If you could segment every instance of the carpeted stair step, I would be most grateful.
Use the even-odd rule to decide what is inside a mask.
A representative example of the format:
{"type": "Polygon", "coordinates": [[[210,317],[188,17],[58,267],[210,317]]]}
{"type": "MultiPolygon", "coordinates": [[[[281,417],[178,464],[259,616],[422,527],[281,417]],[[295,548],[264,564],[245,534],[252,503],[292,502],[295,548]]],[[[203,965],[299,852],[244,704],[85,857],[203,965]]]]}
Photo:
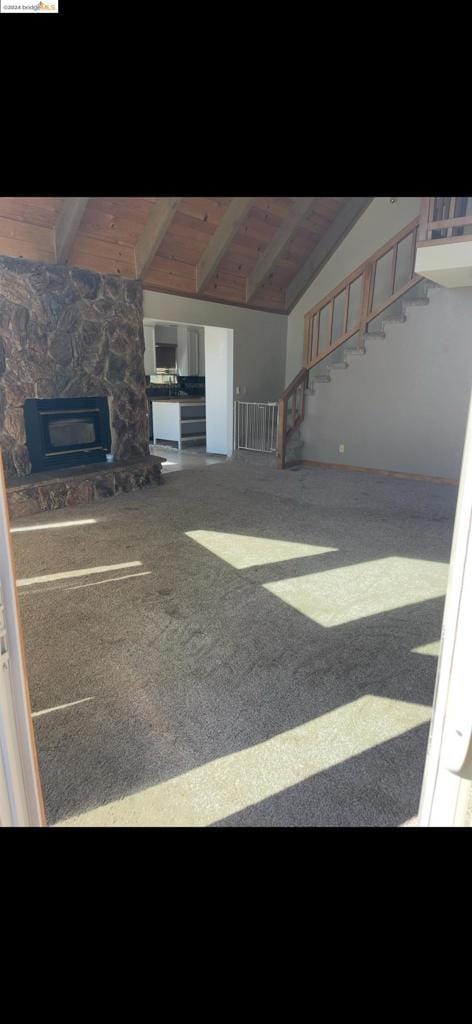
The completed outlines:
{"type": "Polygon", "coordinates": [[[394,314],[390,316],[382,316],[382,324],[390,325],[391,324],[402,324],[406,322],[407,318],[404,313],[394,314]]]}
{"type": "Polygon", "coordinates": [[[365,355],[365,339],[367,335],[365,334],[350,340],[343,346],[343,353],[349,357],[353,354],[359,352],[365,355]]]}
{"type": "Polygon", "coordinates": [[[365,344],[361,347],[354,347],[348,350],[348,358],[350,364],[353,358],[360,356],[366,356],[366,348],[365,344]]]}
{"type": "Polygon", "coordinates": [[[430,301],[428,297],[424,296],[425,297],[414,297],[409,299],[405,298],[402,303],[404,307],[415,306],[425,306],[429,305],[430,301]]]}
{"type": "Polygon", "coordinates": [[[383,340],[386,336],[384,331],[378,329],[370,331],[367,331],[363,336],[364,344],[366,340],[383,340]]]}

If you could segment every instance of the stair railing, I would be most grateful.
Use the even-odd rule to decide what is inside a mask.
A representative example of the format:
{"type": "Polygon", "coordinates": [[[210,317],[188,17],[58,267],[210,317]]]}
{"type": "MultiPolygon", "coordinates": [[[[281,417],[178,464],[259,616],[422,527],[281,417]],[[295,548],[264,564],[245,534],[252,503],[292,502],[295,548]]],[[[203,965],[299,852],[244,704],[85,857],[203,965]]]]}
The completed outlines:
{"type": "Polygon", "coordinates": [[[420,218],[416,217],[347,277],[322,300],[305,314],[304,333],[303,368],[286,389],[279,401],[279,422],[277,456],[277,466],[283,469],[287,463],[286,453],[287,441],[295,429],[301,424],[304,414],[304,398],[309,370],[321,362],[349,340],[357,335],[357,347],[363,352],[368,324],[423,279],[414,272],[416,258],[418,226],[420,218]]]}
{"type": "Polygon", "coordinates": [[[278,416],[277,449],[277,468],[284,469],[286,464],[287,442],[294,430],[300,425],[304,418],[305,392],[307,384],[308,370],[304,367],[285,390],[279,401],[278,416]]]}

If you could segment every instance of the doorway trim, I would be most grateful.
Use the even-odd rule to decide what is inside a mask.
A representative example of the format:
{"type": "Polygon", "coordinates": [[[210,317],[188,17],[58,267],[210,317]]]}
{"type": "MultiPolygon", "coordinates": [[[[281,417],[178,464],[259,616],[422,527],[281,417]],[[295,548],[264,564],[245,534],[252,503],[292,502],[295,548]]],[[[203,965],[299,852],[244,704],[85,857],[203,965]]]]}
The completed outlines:
{"type": "Polygon", "coordinates": [[[1,585],[0,632],[0,825],[5,826],[45,826],[46,822],[31,710],[22,627],[16,587],[16,573],[11,541],[10,525],[2,457],[0,450],[0,581],[1,585]]]}

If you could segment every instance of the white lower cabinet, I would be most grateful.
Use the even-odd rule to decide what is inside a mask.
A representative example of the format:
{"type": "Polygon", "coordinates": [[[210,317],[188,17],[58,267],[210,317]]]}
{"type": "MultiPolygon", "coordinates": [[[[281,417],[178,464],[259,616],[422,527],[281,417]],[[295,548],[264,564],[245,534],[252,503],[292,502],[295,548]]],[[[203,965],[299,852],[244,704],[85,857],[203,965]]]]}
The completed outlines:
{"type": "Polygon", "coordinates": [[[153,439],[155,444],[163,444],[170,443],[180,448],[206,444],[206,410],[205,401],[166,400],[162,401],[157,400],[152,402],[153,439]]]}

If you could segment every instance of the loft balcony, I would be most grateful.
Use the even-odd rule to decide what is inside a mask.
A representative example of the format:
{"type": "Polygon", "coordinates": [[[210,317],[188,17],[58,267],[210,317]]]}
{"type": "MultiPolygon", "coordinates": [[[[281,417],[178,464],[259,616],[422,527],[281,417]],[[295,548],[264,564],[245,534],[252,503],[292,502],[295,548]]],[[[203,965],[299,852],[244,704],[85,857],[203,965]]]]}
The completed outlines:
{"type": "Polygon", "coordinates": [[[415,267],[415,273],[446,287],[472,287],[472,197],[425,197],[423,201],[417,240],[417,253],[415,267]]]}

